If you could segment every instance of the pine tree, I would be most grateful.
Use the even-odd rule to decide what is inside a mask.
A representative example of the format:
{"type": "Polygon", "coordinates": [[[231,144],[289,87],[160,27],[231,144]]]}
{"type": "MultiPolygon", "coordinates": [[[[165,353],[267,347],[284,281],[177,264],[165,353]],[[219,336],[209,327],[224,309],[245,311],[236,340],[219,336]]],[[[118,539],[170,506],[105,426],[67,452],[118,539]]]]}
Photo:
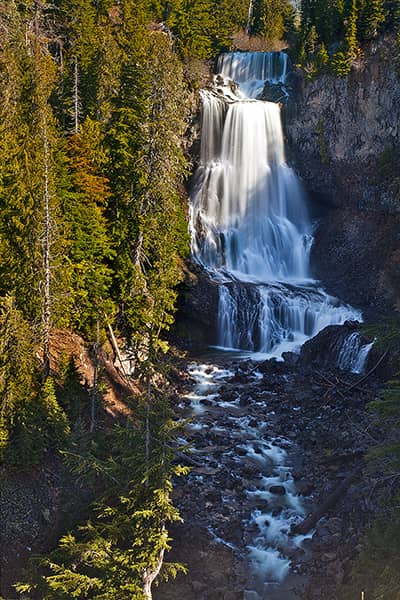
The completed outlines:
{"type": "Polygon", "coordinates": [[[24,414],[29,403],[33,402],[38,390],[38,383],[36,379],[35,364],[32,360],[35,351],[34,338],[32,330],[15,305],[14,299],[10,296],[2,299],[0,309],[0,396],[1,400],[0,423],[0,459],[12,460],[18,463],[21,458],[14,450],[13,430],[18,427],[19,420],[24,421],[24,414]]]}
{"type": "Polygon", "coordinates": [[[384,11],[383,0],[367,0],[365,4],[360,16],[360,34],[362,38],[367,40],[376,37],[378,34],[380,27],[384,21],[384,11]]]}
{"type": "Polygon", "coordinates": [[[122,302],[124,316],[137,343],[147,343],[150,333],[158,340],[160,332],[170,324],[175,297],[174,287],[179,279],[179,256],[186,245],[187,238],[184,211],[178,190],[185,172],[186,163],[181,148],[181,137],[186,127],[184,98],[186,93],[183,85],[181,68],[176,57],[172,54],[170,40],[166,35],[154,32],[147,39],[147,50],[139,75],[130,61],[137,61],[136,49],[129,52],[120,99],[123,108],[116,108],[113,126],[109,133],[109,143],[112,150],[112,217],[115,229],[116,260],[114,266],[119,287],[118,294],[122,302]]]}
{"type": "Polygon", "coordinates": [[[110,295],[112,275],[109,263],[114,255],[107,230],[108,225],[105,215],[105,207],[110,193],[108,180],[97,173],[94,166],[95,154],[101,153],[100,138],[97,123],[87,118],[80,129],[79,134],[70,137],[68,141],[68,164],[70,171],[70,182],[68,192],[65,196],[63,211],[68,234],[71,241],[69,253],[71,284],[70,299],[70,324],[91,339],[98,319],[113,311],[110,295]]]}
{"type": "Polygon", "coordinates": [[[338,77],[344,77],[348,75],[351,69],[351,62],[349,58],[347,53],[343,50],[338,50],[332,57],[330,63],[330,67],[333,73],[338,77]]]}
{"type": "Polygon", "coordinates": [[[158,391],[155,395],[150,415],[149,427],[153,443],[149,457],[145,456],[145,423],[139,409],[136,427],[129,423],[125,426],[118,425],[108,433],[104,445],[92,444],[83,456],[67,453],[68,462],[86,485],[95,478],[97,485],[102,481],[102,495],[95,508],[95,519],[87,521],[76,533],[68,533],[61,538],[58,548],[42,561],[42,569],[35,568],[28,578],[28,582],[19,584],[16,589],[21,592],[35,591],[44,600],[51,600],[62,597],[119,600],[151,600],[151,585],[157,577],[174,576],[184,568],[180,565],[164,563],[164,552],[169,549],[168,524],[181,519],[171,500],[171,477],[187,470],[172,465],[174,454],[170,447],[180,431],[170,417],[170,412],[164,395],[158,391]]]}
{"type": "Polygon", "coordinates": [[[316,64],[318,71],[322,71],[326,70],[329,60],[329,56],[324,43],[321,43],[321,44],[316,55],[316,64]]]}
{"type": "Polygon", "coordinates": [[[357,35],[357,0],[352,0],[352,4],[348,18],[345,37],[345,41],[347,56],[351,61],[356,56],[358,44],[357,35]]]}

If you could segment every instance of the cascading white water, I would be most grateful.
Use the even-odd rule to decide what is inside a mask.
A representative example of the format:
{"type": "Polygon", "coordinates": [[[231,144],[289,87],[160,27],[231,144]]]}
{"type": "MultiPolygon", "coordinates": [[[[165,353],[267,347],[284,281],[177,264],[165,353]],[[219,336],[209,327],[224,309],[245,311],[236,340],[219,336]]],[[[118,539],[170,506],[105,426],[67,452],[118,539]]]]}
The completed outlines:
{"type": "Polygon", "coordinates": [[[217,69],[222,77],[226,77],[238,83],[242,94],[250,98],[257,98],[262,91],[266,81],[275,84],[284,83],[288,72],[289,62],[287,54],[280,52],[257,52],[249,53],[235,52],[221,55],[219,59],[217,69]]]}
{"type": "Polygon", "coordinates": [[[287,350],[294,350],[329,324],[340,324],[347,320],[361,320],[361,314],[326,294],[311,278],[309,262],[312,243],[312,224],[308,213],[305,195],[297,177],[285,162],[284,143],[281,122],[280,107],[276,104],[254,99],[262,92],[265,82],[283,84],[289,67],[286,53],[233,53],[220,56],[215,90],[201,92],[202,104],[201,157],[191,196],[192,254],[220,284],[218,315],[219,325],[218,345],[276,356],[287,350]]]}
{"type": "Polygon", "coordinates": [[[368,357],[370,351],[374,345],[374,341],[364,344],[363,343],[359,332],[353,332],[345,339],[339,353],[336,366],[340,369],[349,371],[356,374],[359,374],[364,372],[368,357]]]}

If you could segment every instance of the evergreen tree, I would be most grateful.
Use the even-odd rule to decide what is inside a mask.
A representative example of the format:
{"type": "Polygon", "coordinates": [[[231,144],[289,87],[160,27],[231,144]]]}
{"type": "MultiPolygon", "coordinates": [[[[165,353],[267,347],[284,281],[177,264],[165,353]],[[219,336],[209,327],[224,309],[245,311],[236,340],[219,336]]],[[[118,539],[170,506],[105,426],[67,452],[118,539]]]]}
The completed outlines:
{"type": "Polygon", "coordinates": [[[146,428],[143,419],[134,428],[130,422],[125,427],[117,426],[107,435],[106,444],[89,446],[84,456],[66,455],[84,485],[92,484],[92,479],[102,480],[103,490],[101,499],[96,503],[95,519],[87,521],[76,533],[69,533],[62,537],[56,551],[41,562],[46,572],[41,574],[36,567],[27,578],[29,582],[18,584],[17,589],[21,592],[37,591],[43,600],[77,597],[81,599],[138,600],[151,600],[151,585],[157,576],[168,577],[183,569],[181,565],[163,563],[165,550],[169,549],[168,524],[181,518],[171,502],[171,476],[182,474],[186,470],[172,465],[174,454],[171,450],[172,442],[179,431],[170,417],[168,406],[162,393],[157,392],[150,415],[149,428],[153,443],[148,459],[145,453],[146,428]]]}
{"type": "Polygon", "coordinates": [[[181,137],[186,127],[184,98],[186,94],[182,78],[182,70],[176,57],[172,53],[169,39],[166,35],[154,32],[147,37],[147,51],[139,74],[132,63],[137,63],[136,49],[130,51],[123,71],[124,80],[119,101],[122,105],[116,107],[113,125],[109,133],[110,156],[113,182],[111,204],[116,254],[116,260],[114,264],[123,314],[129,325],[133,338],[142,343],[148,341],[150,333],[158,340],[160,332],[170,324],[175,297],[174,287],[179,280],[179,256],[185,251],[187,242],[186,221],[179,191],[186,165],[181,146],[181,137]]]}
{"type": "Polygon", "coordinates": [[[329,56],[324,43],[323,42],[320,46],[316,55],[316,64],[318,71],[325,71],[327,67],[329,60],[329,56]]]}
{"type": "Polygon", "coordinates": [[[112,273],[107,263],[114,257],[107,229],[108,225],[105,216],[105,207],[110,193],[108,180],[97,174],[94,165],[94,154],[101,151],[97,124],[88,117],[83,124],[78,135],[70,137],[68,143],[68,165],[72,174],[68,192],[65,196],[64,212],[68,236],[71,240],[69,255],[71,278],[70,307],[70,324],[86,335],[89,339],[93,339],[95,326],[99,317],[103,320],[103,315],[113,311],[110,295],[112,273]]]}
{"type": "Polygon", "coordinates": [[[385,23],[388,28],[397,32],[400,32],[400,0],[387,0],[384,4],[385,23]]]}
{"type": "Polygon", "coordinates": [[[7,465],[24,466],[39,463],[48,450],[61,447],[65,444],[69,431],[68,421],[56,399],[53,381],[49,377],[41,387],[38,375],[38,365],[32,359],[36,352],[33,333],[31,328],[16,307],[12,297],[3,298],[0,315],[0,396],[1,400],[0,421],[0,457],[7,465]]]}
{"type": "Polygon", "coordinates": [[[364,3],[364,5],[360,15],[360,34],[362,38],[367,40],[376,37],[379,31],[380,26],[384,21],[384,11],[383,0],[369,0],[364,3]]]}
{"type": "Polygon", "coordinates": [[[357,50],[358,45],[357,36],[357,0],[352,0],[350,12],[347,20],[347,24],[345,38],[346,49],[347,55],[350,60],[355,58],[357,50]]]}

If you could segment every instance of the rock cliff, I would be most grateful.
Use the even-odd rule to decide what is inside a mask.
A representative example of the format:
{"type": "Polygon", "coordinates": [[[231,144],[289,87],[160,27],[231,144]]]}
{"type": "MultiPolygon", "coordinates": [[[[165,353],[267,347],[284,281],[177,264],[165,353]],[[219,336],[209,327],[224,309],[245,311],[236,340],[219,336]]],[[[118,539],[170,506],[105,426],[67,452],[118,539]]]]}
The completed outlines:
{"type": "Polygon", "coordinates": [[[347,78],[322,75],[308,82],[298,71],[291,74],[292,99],[287,109],[286,120],[289,160],[301,177],[314,199],[328,210],[316,235],[313,254],[316,276],[321,278],[331,291],[364,308],[390,309],[399,301],[400,293],[400,84],[399,69],[394,60],[397,45],[393,36],[387,36],[367,46],[347,78]]]}

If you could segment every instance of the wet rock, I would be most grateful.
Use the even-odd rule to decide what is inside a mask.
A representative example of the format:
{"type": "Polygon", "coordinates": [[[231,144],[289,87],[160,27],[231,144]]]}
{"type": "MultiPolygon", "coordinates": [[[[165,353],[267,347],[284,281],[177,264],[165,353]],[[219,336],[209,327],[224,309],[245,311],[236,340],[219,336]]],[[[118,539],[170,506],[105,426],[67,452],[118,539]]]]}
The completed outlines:
{"type": "Polygon", "coordinates": [[[286,494],[286,489],[284,486],[280,485],[272,485],[274,486],[270,486],[269,491],[273,494],[282,496],[286,494]]]}
{"type": "Polygon", "coordinates": [[[321,560],[324,562],[331,562],[335,560],[336,560],[337,556],[336,552],[328,552],[321,555],[321,560]]]}
{"type": "MultiPolygon", "coordinates": [[[[342,325],[331,325],[322,330],[319,334],[304,344],[301,349],[299,361],[301,365],[306,366],[314,365],[323,368],[335,368],[338,360],[339,354],[345,340],[350,334],[359,329],[359,323],[348,321],[342,325]]],[[[318,392],[320,388],[314,384],[310,387],[313,392],[318,392]]]]}
{"type": "Polygon", "coordinates": [[[283,103],[287,101],[287,93],[285,87],[282,83],[274,83],[266,82],[260,99],[267,101],[277,103],[283,103]]]}
{"type": "Polygon", "coordinates": [[[243,394],[242,394],[239,401],[239,405],[242,407],[247,406],[249,405],[252,399],[249,397],[243,394]]]}
{"type": "Polygon", "coordinates": [[[308,496],[313,492],[314,486],[312,482],[305,480],[301,480],[296,483],[296,489],[299,495],[304,496],[308,496]]]}
{"type": "Polygon", "coordinates": [[[251,591],[245,590],[243,596],[243,600],[260,600],[259,596],[256,591],[251,591]]]}
{"type": "Polygon", "coordinates": [[[222,600],[243,600],[243,592],[239,591],[225,591],[221,597],[224,599],[222,600]]]}
{"type": "Polygon", "coordinates": [[[284,360],[287,365],[293,367],[297,365],[299,361],[299,355],[296,353],[290,352],[286,352],[282,354],[283,361],[284,360]]]}
{"type": "Polygon", "coordinates": [[[340,533],[342,530],[342,526],[343,522],[341,518],[333,517],[328,519],[326,523],[326,528],[332,533],[330,534],[340,533]]]}

